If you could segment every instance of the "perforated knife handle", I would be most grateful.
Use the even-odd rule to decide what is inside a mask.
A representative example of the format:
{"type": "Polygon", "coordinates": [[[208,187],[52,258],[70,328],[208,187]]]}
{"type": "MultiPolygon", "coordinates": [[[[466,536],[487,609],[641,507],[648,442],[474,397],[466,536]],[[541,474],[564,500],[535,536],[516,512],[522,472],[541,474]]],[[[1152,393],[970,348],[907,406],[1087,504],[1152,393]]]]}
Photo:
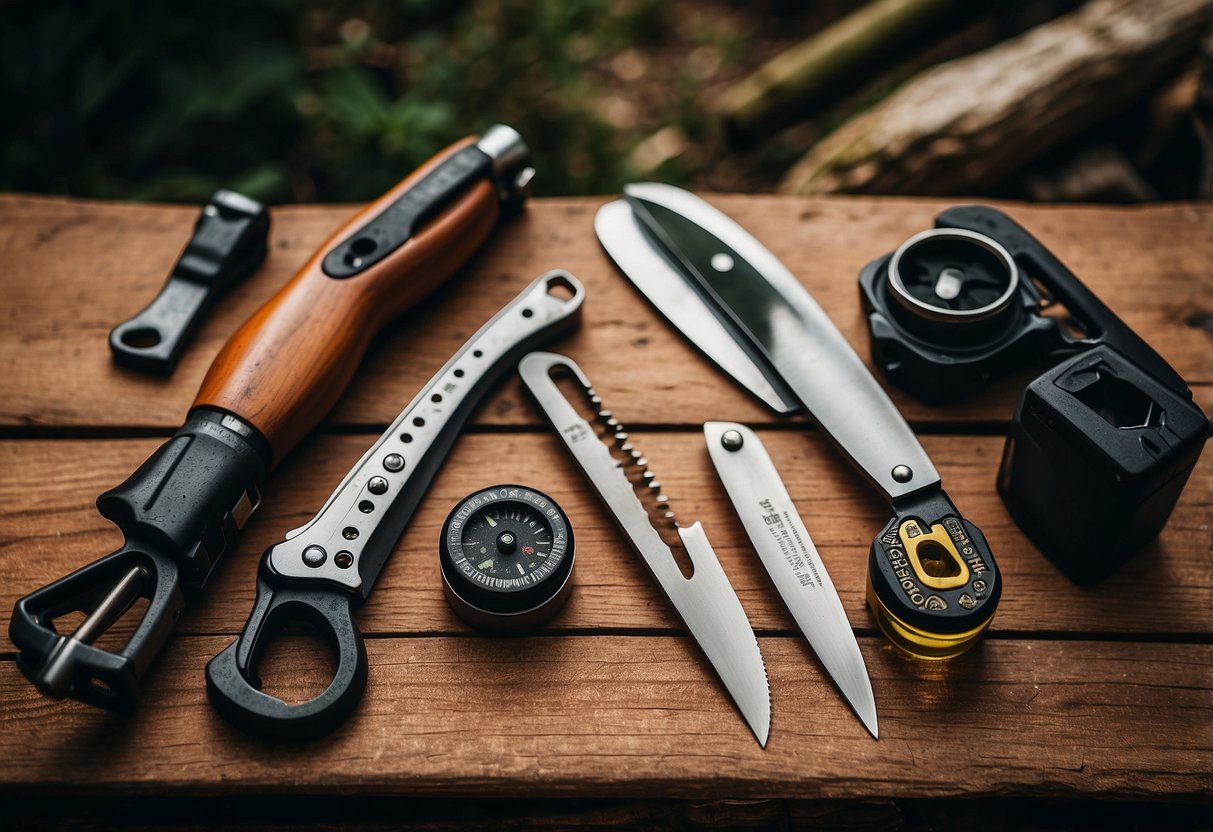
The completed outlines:
{"type": "Polygon", "coordinates": [[[500,125],[491,129],[478,141],[472,136],[452,145],[346,222],[315,252],[299,272],[228,340],[207,373],[193,406],[229,411],[258,429],[270,445],[275,464],[324,417],[344,391],[376,331],[449,279],[473,254],[490,233],[506,205],[520,199],[531,173],[526,148],[516,131],[500,125]]]}

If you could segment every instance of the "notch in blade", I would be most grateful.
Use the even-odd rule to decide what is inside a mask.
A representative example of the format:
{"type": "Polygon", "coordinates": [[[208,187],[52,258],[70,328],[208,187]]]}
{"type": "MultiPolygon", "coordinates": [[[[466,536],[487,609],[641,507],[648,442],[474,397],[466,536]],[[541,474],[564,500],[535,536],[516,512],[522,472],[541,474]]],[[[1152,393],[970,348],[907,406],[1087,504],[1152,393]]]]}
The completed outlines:
{"type": "MultiPolygon", "coordinates": [[[[555,353],[534,352],[521,359],[518,370],[527,389],[601,499],[635,552],[639,555],[728,690],[730,696],[761,745],[765,747],[769,733],[771,711],[768,680],[759,645],[747,617],[700,524],[675,527],[681,544],[692,564],[693,574],[685,578],[671,548],[654,524],[636,488],[660,492],[651,480],[634,483],[623,469],[625,461],[612,453],[596,431],[564,396],[552,377],[553,371],[567,371],[578,381],[619,452],[628,444],[629,437],[612,415],[605,415],[589,380],[574,361],[555,353]]],[[[661,524],[673,526],[672,514],[663,500],[658,500],[656,510],[662,512],[661,524]]],[[[625,464],[644,470],[648,465],[638,455],[625,464]]]]}
{"type": "Polygon", "coordinates": [[[660,313],[678,330],[687,335],[692,344],[723,371],[776,412],[787,414],[803,409],[800,402],[750,339],[736,335],[734,322],[713,303],[705,303],[696,290],[697,282],[682,273],[686,266],[656,225],[646,221],[644,207],[626,195],[624,199],[611,202],[601,207],[595,218],[595,229],[601,244],[620,270],[660,313]]]}

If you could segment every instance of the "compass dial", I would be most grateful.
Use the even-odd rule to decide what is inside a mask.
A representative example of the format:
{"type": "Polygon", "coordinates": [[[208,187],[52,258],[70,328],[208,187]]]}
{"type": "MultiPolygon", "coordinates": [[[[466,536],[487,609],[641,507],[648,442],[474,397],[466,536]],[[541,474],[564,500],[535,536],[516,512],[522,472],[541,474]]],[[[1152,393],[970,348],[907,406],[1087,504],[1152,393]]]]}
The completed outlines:
{"type": "Polygon", "coordinates": [[[533,489],[516,485],[495,486],[468,496],[452,511],[442,529],[441,566],[448,597],[457,613],[477,626],[490,628],[533,619],[543,620],[555,613],[567,593],[573,560],[572,536],[567,517],[551,498],[533,489]]]}
{"type": "Polygon", "coordinates": [[[462,538],[458,545],[462,554],[481,574],[506,583],[527,576],[539,577],[536,573],[548,564],[552,552],[554,540],[550,521],[527,504],[497,501],[474,513],[463,528],[462,538]]]}

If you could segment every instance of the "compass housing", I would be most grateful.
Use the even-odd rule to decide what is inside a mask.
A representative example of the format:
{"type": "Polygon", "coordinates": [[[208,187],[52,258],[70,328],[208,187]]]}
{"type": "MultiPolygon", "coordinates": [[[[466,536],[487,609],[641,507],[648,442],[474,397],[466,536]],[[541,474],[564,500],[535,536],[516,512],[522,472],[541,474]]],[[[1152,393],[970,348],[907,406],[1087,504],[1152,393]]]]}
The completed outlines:
{"type": "Polygon", "coordinates": [[[442,526],[439,554],[444,593],[455,614],[475,628],[495,634],[521,634],[541,626],[561,609],[571,590],[575,551],[571,524],[562,509],[548,495],[527,486],[508,484],[483,489],[465,497],[453,509],[442,526]]]}

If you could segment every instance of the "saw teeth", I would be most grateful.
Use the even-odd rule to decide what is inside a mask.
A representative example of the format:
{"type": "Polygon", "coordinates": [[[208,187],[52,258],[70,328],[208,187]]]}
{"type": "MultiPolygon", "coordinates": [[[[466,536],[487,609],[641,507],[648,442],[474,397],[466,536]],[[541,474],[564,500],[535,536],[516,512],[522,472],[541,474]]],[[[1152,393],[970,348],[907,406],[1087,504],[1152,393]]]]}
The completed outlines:
{"type": "Polygon", "coordinates": [[[602,426],[598,433],[599,439],[614,447],[612,456],[650,514],[654,528],[662,532],[663,538],[668,545],[681,546],[681,540],[676,537],[667,537],[667,530],[676,530],[675,512],[670,509],[669,498],[662,490],[662,485],[648,468],[648,461],[642,452],[631,443],[629,434],[614,412],[602,406],[602,400],[591,387],[586,392],[594,413],[594,421],[602,426]]]}

